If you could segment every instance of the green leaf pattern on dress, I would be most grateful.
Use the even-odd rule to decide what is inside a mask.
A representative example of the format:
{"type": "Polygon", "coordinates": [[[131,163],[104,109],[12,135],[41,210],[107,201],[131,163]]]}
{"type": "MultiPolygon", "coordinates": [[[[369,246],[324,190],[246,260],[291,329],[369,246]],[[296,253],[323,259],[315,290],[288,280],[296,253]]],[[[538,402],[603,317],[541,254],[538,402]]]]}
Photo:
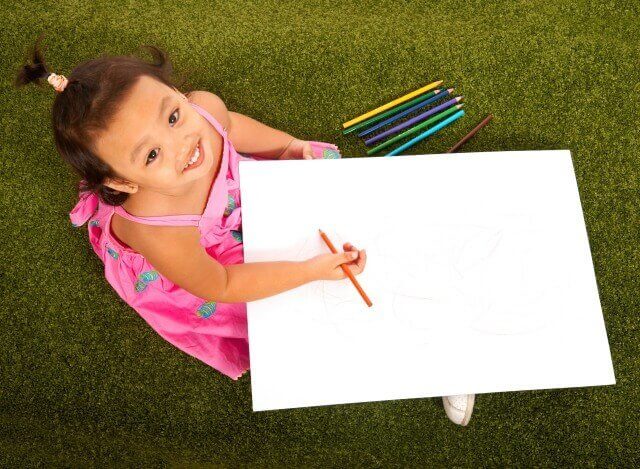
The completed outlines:
{"type": "Polygon", "coordinates": [[[230,230],[232,235],[235,240],[241,243],[243,242],[242,235],[242,234],[240,231],[236,230],[230,230]]]}
{"type": "Polygon", "coordinates": [[[322,158],[325,159],[338,159],[340,158],[340,154],[338,151],[331,149],[324,149],[323,152],[322,158]]]}
{"type": "Polygon", "coordinates": [[[135,287],[136,292],[140,293],[146,289],[148,284],[158,279],[159,275],[157,271],[153,270],[149,270],[151,271],[146,271],[139,274],[136,282],[135,287]]]}
{"type": "Polygon", "coordinates": [[[118,252],[109,247],[107,247],[107,251],[110,256],[117,260],[119,257],[119,256],[118,252]]]}
{"type": "Polygon", "coordinates": [[[196,313],[199,317],[206,319],[210,317],[211,315],[215,313],[216,307],[216,302],[210,301],[212,302],[206,302],[201,305],[198,309],[196,313]]]}
{"type": "Polygon", "coordinates": [[[227,217],[231,214],[236,207],[237,206],[235,200],[231,195],[232,194],[228,194],[228,204],[224,212],[224,216],[227,217]]]}

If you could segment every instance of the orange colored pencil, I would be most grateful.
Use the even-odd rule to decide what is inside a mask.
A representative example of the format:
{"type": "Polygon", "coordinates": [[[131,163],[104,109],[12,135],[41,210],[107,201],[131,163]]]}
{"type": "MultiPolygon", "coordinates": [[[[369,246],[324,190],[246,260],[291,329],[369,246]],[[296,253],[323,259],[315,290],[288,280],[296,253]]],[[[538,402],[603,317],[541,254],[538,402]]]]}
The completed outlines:
{"type": "MultiPolygon", "coordinates": [[[[341,264],[342,269],[351,281],[367,305],[371,308],[372,303],[349,268],[345,265],[341,264]]],[[[325,233],[320,229],[319,230],[320,235],[329,248],[333,253],[339,253],[336,249],[325,233]]]]}

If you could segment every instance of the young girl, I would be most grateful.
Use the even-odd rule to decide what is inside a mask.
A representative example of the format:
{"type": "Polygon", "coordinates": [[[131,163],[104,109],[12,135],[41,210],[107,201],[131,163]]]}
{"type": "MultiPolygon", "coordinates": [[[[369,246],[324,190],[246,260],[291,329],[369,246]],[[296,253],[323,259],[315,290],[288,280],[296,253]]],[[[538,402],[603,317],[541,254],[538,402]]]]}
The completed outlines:
{"type": "Polygon", "coordinates": [[[366,252],[346,242],[342,254],[325,253],[303,261],[243,263],[240,190],[237,164],[243,160],[340,158],[338,149],[334,144],[300,140],[241,114],[229,111],[219,97],[203,90],[182,94],[171,79],[172,67],[163,51],[147,45],[155,60],[152,64],[127,56],[105,56],[79,64],[68,78],[50,72],[38,47],[39,37],[33,52],[33,63],[21,67],[16,80],[17,87],[46,78],[58,92],[52,110],[54,138],[59,153],[81,177],[79,201],[69,215],[76,228],[88,222],[89,242],[104,264],[106,279],[122,299],[133,308],[167,341],[237,381],[250,367],[246,312],[246,302],[274,295],[315,280],[338,280],[347,278],[340,266],[345,263],[356,276],[362,272],[366,263],[366,252]]]}

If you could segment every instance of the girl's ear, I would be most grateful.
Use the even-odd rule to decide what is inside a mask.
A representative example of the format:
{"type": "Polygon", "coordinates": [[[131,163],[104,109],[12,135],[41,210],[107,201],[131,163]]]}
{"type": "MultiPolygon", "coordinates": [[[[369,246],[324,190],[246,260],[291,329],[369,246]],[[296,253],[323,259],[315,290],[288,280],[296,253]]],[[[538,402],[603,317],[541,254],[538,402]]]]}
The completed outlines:
{"type": "Polygon", "coordinates": [[[120,182],[120,181],[113,179],[107,178],[103,184],[103,185],[111,188],[118,191],[123,192],[130,193],[134,193],[138,191],[138,185],[136,184],[120,182]]]}

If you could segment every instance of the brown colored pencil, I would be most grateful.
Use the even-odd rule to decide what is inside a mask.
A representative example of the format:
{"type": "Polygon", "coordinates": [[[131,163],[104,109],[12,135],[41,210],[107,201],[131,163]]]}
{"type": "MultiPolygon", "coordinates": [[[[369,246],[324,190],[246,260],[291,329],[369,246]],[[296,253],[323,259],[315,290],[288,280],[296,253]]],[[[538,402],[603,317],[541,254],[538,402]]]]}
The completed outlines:
{"type": "MultiPolygon", "coordinates": [[[[342,269],[351,281],[367,305],[371,308],[372,303],[349,268],[345,265],[341,264],[342,269]]],[[[339,253],[336,249],[325,233],[320,229],[319,230],[320,235],[329,248],[333,253],[339,253]]]]}
{"type": "Polygon", "coordinates": [[[464,137],[445,153],[451,153],[457,151],[461,147],[477,133],[481,129],[489,123],[494,115],[490,114],[464,137]]]}

